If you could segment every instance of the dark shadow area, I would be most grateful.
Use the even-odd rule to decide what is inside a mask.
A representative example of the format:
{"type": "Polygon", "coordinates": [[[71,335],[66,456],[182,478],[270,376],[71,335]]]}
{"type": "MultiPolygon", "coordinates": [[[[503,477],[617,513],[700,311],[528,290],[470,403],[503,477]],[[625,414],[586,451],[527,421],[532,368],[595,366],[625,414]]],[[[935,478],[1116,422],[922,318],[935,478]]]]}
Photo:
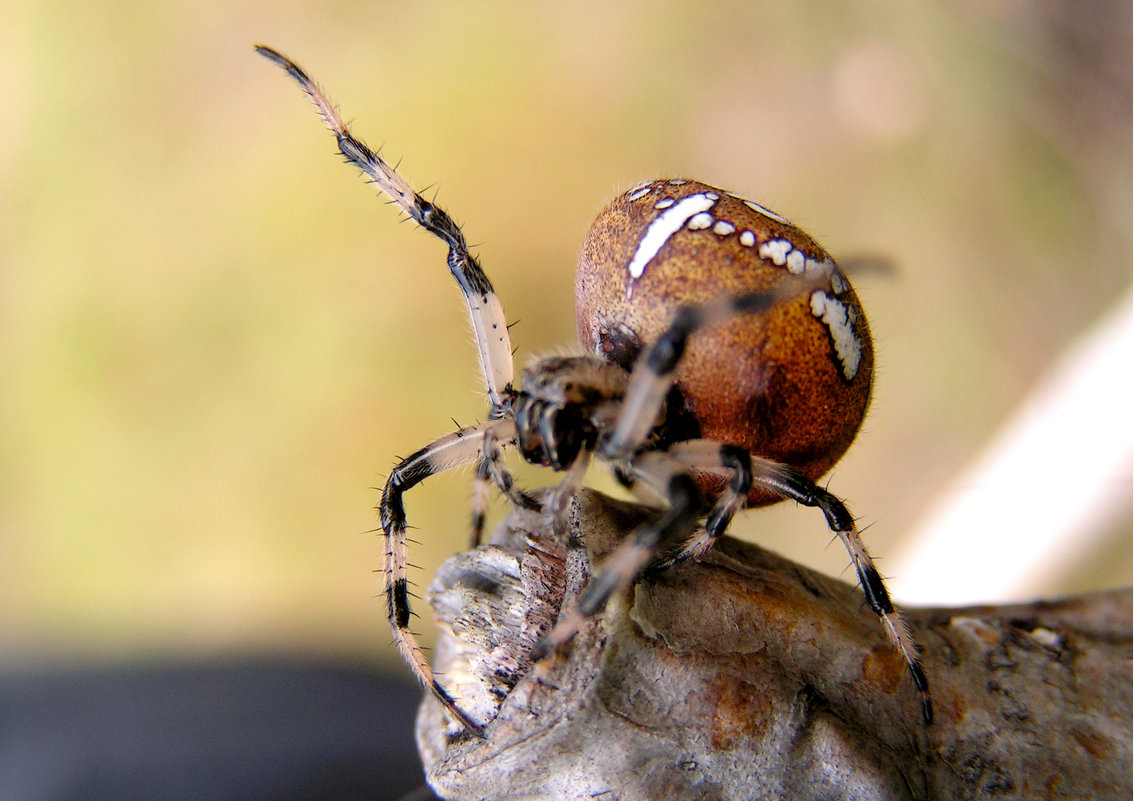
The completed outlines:
{"type": "Polygon", "coordinates": [[[412,736],[413,717],[421,695],[415,686],[375,671],[324,663],[263,659],[217,663],[172,663],[106,668],[66,668],[0,673],[0,799],[7,801],[115,801],[177,799],[304,801],[350,799],[393,801],[412,793],[413,801],[430,801],[412,736]]]}

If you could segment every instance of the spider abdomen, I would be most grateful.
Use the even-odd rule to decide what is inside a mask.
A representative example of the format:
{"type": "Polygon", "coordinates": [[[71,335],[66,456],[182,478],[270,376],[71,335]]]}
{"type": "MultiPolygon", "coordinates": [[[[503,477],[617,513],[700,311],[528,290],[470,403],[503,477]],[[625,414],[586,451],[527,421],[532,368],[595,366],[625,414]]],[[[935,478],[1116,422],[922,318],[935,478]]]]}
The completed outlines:
{"type": "MultiPolygon", "coordinates": [[[[577,329],[587,351],[628,368],[641,349],[661,335],[679,308],[723,296],[768,291],[800,275],[819,285],[758,315],[745,315],[693,335],[676,372],[677,410],[696,424],[700,437],[744,447],[753,454],[784,463],[814,480],[830,469],[852,443],[869,402],[874,354],[867,321],[854,290],[829,255],[807,234],[778,215],[754,203],[700,182],[677,179],[647,182],[623,194],[602,211],[591,226],[580,253],[576,286],[577,329]]],[[[701,474],[702,489],[715,495],[723,484],[717,476],[701,474]]],[[[777,498],[755,487],[747,500],[750,505],[773,502],[777,498]]]]}

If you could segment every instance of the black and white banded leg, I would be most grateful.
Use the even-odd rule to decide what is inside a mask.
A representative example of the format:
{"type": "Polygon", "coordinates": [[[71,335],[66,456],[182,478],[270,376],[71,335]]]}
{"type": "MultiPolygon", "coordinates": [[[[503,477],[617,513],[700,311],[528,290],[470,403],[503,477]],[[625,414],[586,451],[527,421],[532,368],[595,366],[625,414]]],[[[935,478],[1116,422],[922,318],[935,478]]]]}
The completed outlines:
{"type": "Polygon", "coordinates": [[[782,497],[822,511],[830,529],[835,533],[849,555],[869,608],[879,617],[889,640],[905,661],[913,683],[921,697],[922,715],[926,723],[932,722],[932,710],[926,677],[920,663],[917,646],[902,616],[894,607],[884,582],[860,537],[855,520],[842,501],[804,476],[777,462],[749,455],[742,449],[704,441],[688,441],[674,446],[669,452],[689,468],[714,472],[733,471],[729,486],[711,511],[704,527],[699,529],[675,552],[649,567],[651,571],[661,570],[685,559],[703,554],[727,528],[728,523],[753,484],[782,497]]]}
{"type": "Polygon", "coordinates": [[[533,649],[532,657],[538,660],[572,638],[586,619],[600,613],[615,592],[633,582],[656,556],[660,544],[686,539],[697,525],[703,506],[703,498],[692,477],[684,467],[665,452],[646,452],[628,468],[633,477],[644,481],[666,498],[667,506],[652,520],[638,527],[604,559],[572,607],[565,610],[553,627],[533,649]]]}
{"type": "Polygon", "coordinates": [[[499,408],[510,393],[514,375],[511,343],[502,307],[490,281],[469,249],[461,229],[444,210],[424,198],[377,153],[350,132],[337,109],[304,70],[289,59],[271,48],[258,44],[257,52],[279,65],[296,81],[311,100],[327,127],[336,137],[340,153],[422,228],[442,240],[449,247],[448,266],[465,297],[486,388],[493,408],[499,408]]]}
{"type": "Polygon", "coordinates": [[[752,459],[746,449],[732,445],[727,445],[708,440],[688,440],[670,447],[669,454],[687,468],[710,472],[720,472],[729,475],[729,483],[708,514],[704,526],[699,528],[678,548],[649,566],[649,572],[654,573],[662,571],[681,561],[699,556],[708,550],[727,529],[738,510],[743,507],[753,483],[752,459]]]}
{"type": "Polygon", "coordinates": [[[412,613],[407,573],[407,523],[403,498],[404,493],[431,476],[457,466],[482,459],[485,436],[490,432],[496,443],[508,444],[516,438],[512,420],[501,420],[485,424],[468,427],[442,437],[403,460],[391,471],[383,490],[379,505],[380,518],[386,542],[384,568],[388,615],[394,635],[395,645],[418,678],[447,709],[472,733],[480,730],[457,705],[455,701],[437,681],[410,627],[412,613]]]}
{"type": "Polygon", "coordinates": [[[505,466],[501,449],[501,437],[507,434],[507,442],[510,443],[516,439],[516,428],[513,420],[505,420],[487,427],[483,436],[482,456],[478,468],[478,476],[483,469],[504,496],[508,498],[514,506],[534,511],[542,511],[541,502],[517,486],[511,474],[505,466]]]}
{"type": "MultiPolygon", "coordinates": [[[[640,355],[633,367],[625,399],[613,432],[601,445],[602,456],[618,465],[627,461],[648,436],[658,417],[689,337],[700,329],[740,314],[761,312],[784,300],[789,294],[808,288],[803,281],[775,291],[723,298],[680,309],[667,330],[640,355]]],[[[803,505],[819,508],[848,552],[870,609],[878,615],[889,640],[906,662],[914,686],[921,696],[922,716],[927,724],[933,720],[927,681],[913,637],[901,615],[895,609],[883,581],[860,538],[853,518],[840,500],[799,473],[769,459],[748,458],[752,483],[803,505]]],[[[739,485],[733,465],[734,479],[711,514],[703,534],[693,537],[678,554],[677,559],[704,551],[722,531],[743,499],[736,495],[739,485]]],[[[737,460],[737,453],[712,453],[711,446],[694,443],[674,445],[674,454],[690,466],[713,470],[728,469],[726,462],[737,460]],[[699,455],[705,460],[697,465],[699,455]]]]}
{"type": "Polygon", "coordinates": [[[841,541],[850,558],[868,606],[879,618],[890,642],[905,660],[911,680],[921,697],[922,717],[926,724],[932,723],[933,713],[927,679],[921,664],[918,648],[904,618],[895,608],[884,582],[860,537],[855,519],[841,500],[806,477],[787,467],[768,460],[753,459],[753,480],[756,485],[803,505],[821,509],[829,527],[841,541]]]}
{"type": "Polygon", "coordinates": [[[387,481],[379,506],[386,539],[386,576],[388,608],[398,648],[421,681],[471,732],[479,731],[437,683],[408,625],[411,614],[406,573],[405,517],[402,493],[431,475],[454,466],[479,460],[477,478],[474,483],[473,538],[478,542],[484,529],[487,479],[491,476],[512,499],[528,497],[512,486],[511,478],[497,457],[482,459],[482,447],[487,433],[491,444],[508,445],[516,438],[514,424],[498,418],[514,397],[512,348],[503,308],[491,283],[470,250],[461,229],[445,211],[420,195],[396,170],[349,130],[338,110],[304,70],[277,51],[258,44],[256,51],[285,70],[309,97],[327,128],[335,135],[340,153],[413,221],[449,246],[447,265],[465,298],[485,387],[491,406],[488,425],[465,428],[438,440],[397,465],[387,481]]]}

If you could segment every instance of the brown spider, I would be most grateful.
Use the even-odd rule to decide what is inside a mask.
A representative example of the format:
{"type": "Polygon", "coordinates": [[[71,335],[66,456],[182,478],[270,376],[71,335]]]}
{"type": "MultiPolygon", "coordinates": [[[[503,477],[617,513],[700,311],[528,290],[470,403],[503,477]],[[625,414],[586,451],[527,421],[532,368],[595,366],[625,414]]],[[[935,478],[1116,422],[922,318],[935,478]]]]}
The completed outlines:
{"type": "MultiPolygon", "coordinates": [[[[633,532],[605,561],[572,610],[568,609],[532,652],[536,659],[569,640],[585,618],[600,612],[613,593],[650,567],[657,570],[706,551],[725,530],[740,507],[788,499],[819,509],[848,552],[867,601],[907,664],[927,724],[933,719],[928,687],[915,643],[860,538],[853,518],[842,501],[813,482],[838,460],[855,436],[869,399],[874,354],[865,315],[845,275],[817,243],[785,219],[759,205],[694,180],[672,179],[643,183],[619,197],[597,217],[582,248],[577,289],[579,333],[589,355],[541,359],[515,379],[510,338],[501,303],[458,226],[447,213],[417,193],[386,161],[350,132],[336,108],[300,67],[269,47],[255,49],[287,71],[306,93],[337,140],[340,152],[417,224],[449,246],[448,266],[467,302],[490,408],[485,422],[444,435],[395,465],[387,480],[378,506],[386,540],[385,569],[388,612],[396,645],[418,678],[470,733],[480,734],[486,722],[473,721],[435,677],[409,626],[411,614],[407,581],[405,492],[429,477],[459,465],[476,464],[479,488],[491,481],[514,505],[543,510],[558,526],[593,457],[607,462],[626,486],[644,486],[665,501],[654,518],[633,532]],[[565,474],[542,503],[516,486],[500,453],[514,445],[525,460],[565,474]]],[[[474,533],[483,527],[485,491],[474,508],[474,533]]]]}

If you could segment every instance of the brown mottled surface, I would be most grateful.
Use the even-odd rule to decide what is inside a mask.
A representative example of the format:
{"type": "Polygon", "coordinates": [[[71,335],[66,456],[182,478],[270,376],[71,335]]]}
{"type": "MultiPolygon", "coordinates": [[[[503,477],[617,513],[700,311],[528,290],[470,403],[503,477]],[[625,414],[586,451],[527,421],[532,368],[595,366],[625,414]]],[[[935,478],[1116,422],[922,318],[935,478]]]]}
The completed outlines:
{"type": "MultiPolygon", "coordinates": [[[[726,539],[703,559],[640,582],[576,637],[557,659],[531,668],[524,645],[539,634],[529,626],[510,642],[506,626],[482,633],[498,654],[469,669],[469,650],[449,639],[439,651],[439,671],[488,685],[499,681],[499,660],[518,665],[516,685],[502,694],[484,693],[484,714],[495,717],[482,741],[462,738],[428,699],[419,716],[419,743],[433,786],[447,799],[548,799],[1013,799],[1130,798],[1131,789],[1131,596],[1127,591],[1021,606],[914,610],[908,616],[923,652],[937,716],[928,729],[920,721],[916,694],[858,591],[753,546],[726,539]]],[[[462,556],[459,570],[443,567],[433,587],[466,586],[461,608],[446,607],[441,626],[468,629],[469,619],[500,619],[477,610],[514,605],[507,614],[532,624],[532,608],[546,615],[586,582],[593,555],[605,553],[635,519],[636,510],[584,491],[575,504],[572,523],[587,547],[558,550],[544,541],[538,516],[515,517],[491,550],[493,561],[510,552],[517,568],[514,586],[475,579],[477,551],[462,556]],[[565,587],[527,578],[547,559],[566,577],[565,587]]]]}

